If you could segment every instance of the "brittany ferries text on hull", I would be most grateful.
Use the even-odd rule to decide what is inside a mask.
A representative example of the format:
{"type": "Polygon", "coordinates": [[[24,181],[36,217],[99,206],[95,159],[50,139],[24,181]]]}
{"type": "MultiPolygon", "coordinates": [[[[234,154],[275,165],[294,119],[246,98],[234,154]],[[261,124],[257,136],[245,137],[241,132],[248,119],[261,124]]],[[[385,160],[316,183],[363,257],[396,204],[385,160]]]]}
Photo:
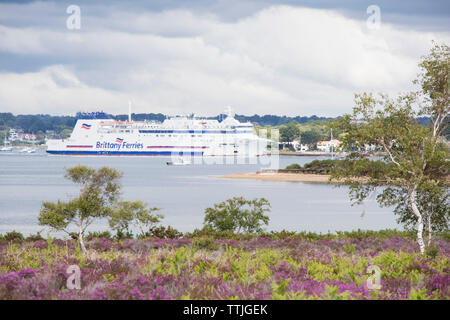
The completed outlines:
{"type": "Polygon", "coordinates": [[[237,156],[252,157],[264,154],[269,140],[261,138],[255,135],[253,126],[250,122],[242,123],[235,119],[230,110],[226,119],[222,121],[201,119],[194,117],[174,117],[165,120],[161,123],[146,121],[132,121],[130,112],[128,121],[119,121],[111,119],[104,113],[77,113],[77,120],[70,138],[63,140],[47,140],[47,153],[62,155],[136,155],[159,156],[183,155],[196,156],[237,156]]]}

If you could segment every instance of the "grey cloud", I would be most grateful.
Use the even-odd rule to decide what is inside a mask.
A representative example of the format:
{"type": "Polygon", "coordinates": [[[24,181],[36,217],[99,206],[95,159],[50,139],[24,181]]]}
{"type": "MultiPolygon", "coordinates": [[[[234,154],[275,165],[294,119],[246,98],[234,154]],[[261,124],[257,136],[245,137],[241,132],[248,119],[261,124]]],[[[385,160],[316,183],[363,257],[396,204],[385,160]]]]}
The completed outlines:
{"type": "MultiPolygon", "coordinates": [[[[22,4],[0,4],[0,107],[2,111],[68,113],[101,106],[103,110],[114,113],[123,113],[129,99],[133,99],[136,112],[163,112],[173,114],[187,112],[209,115],[223,111],[225,105],[233,105],[238,113],[250,114],[259,113],[337,115],[350,110],[354,92],[365,90],[393,93],[411,89],[411,80],[416,75],[418,58],[429,49],[431,39],[449,42],[449,31],[409,29],[403,25],[384,23],[379,31],[368,31],[363,18],[350,18],[350,12],[358,12],[356,2],[348,1],[345,10],[328,10],[297,7],[291,5],[279,6],[268,6],[271,2],[242,1],[229,12],[230,1],[216,1],[202,8],[201,2],[139,2],[133,2],[127,8],[121,1],[108,5],[98,2],[78,1],[82,8],[82,28],[78,32],[65,29],[65,4],[49,2],[22,4]],[[22,14],[13,14],[19,8],[22,14]]],[[[316,6],[331,7],[330,1],[315,2],[316,6]]],[[[390,11],[394,14],[401,8],[391,7],[390,11]]],[[[408,10],[414,12],[419,9],[413,5],[408,10]]]]}

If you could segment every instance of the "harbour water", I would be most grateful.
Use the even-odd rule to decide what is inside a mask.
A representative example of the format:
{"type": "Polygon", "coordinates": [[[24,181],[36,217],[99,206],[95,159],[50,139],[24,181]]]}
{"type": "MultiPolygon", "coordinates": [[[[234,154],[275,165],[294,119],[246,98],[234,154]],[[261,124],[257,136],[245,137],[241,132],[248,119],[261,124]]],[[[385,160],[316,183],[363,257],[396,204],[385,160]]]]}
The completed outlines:
{"type": "MultiPolygon", "coordinates": [[[[164,216],[163,225],[169,225],[183,232],[201,228],[205,208],[234,196],[242,196],[249,199],[263,196],[271,202],[270,222],[267,230],[284,230],[321,232],[346,231],[361,229],[378,230],[388,228],[402,228],[396,223],[392,208],[378,208],[374,195],[362,205],[352,207],[349,200],[347,187],[335,187],[331,185],[310,183],[225,179],[218,176],[235,173],[255,172],[261,169],[261,164],[195,164],[184,166],[166,166],[171,157],[151,157],[51,156],[41,152],[34,154],[0,153],[0,233],[15,230],[27,235],[44,229],[36,223],[42,201],[67,200],[77,195],[77,186],[64,178],[65,169],[80,164],[97,168],[104,166],[116,168],[124,173],[122,180],[122,199],[127,200],[141,200],[152,206],[159,207],[164,216]]],[[[304,164],[315,159],[327,159],[323,157],[303,157],[281,156],[279,160],[280,169],[292,163],[304,164]]],[[[88,230],[106,230],[108,226],[106,221],[101,221],[91,226],[88,230]]]]}

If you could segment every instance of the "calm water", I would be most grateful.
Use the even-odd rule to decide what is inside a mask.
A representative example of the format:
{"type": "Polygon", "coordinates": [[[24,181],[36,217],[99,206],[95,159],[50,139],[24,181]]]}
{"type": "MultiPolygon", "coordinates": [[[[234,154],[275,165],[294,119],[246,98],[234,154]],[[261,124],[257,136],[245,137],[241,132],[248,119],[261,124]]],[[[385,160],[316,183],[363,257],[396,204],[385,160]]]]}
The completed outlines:
{"type": "MultiPolygon", "coordinates": [[[[399,228],[390,208],[379,208],[373,197],[363,205],[351,207],[346,187],[337,188],[330,185],[294,182],[282,182],[224,179],[216,176],[235,173],[256,172],[262,167],[258,164],[248,164],[218,165],[196,164],[189,166],[167,166],[165,162],[171,159],[164,157],[89,157],[49,156],[41,152],[40,154],[0,154],[0,233],[15,230],[27,234],[34,233],[44,228],[37,225],[37,219],[42,201],[68,200],[77,194],[77,187],[64,178],[64,169],[80,164],[91,166],[97,168],[106,165],[123,171],[123,199],[128,200],[142,200],[153,206],[162,208],[161,212],[165,217],[163,224],[172,226],[181,231],[191,231],[202,226],[204,209],[214,204],[234,196],[243,196],[247,198],[264,197],[269,200],[272,206],[268,230],[302,230],[318,232],[354,230],[359,228],[375,230],[387,228],[399,228]]],[[[292,163],[303,164],[319,158],[309,157],[280,157],[280,168],[292,163]]],[[[108,226],[104,220],[89,228],[92,230],[105,230],[108,226]]]]}

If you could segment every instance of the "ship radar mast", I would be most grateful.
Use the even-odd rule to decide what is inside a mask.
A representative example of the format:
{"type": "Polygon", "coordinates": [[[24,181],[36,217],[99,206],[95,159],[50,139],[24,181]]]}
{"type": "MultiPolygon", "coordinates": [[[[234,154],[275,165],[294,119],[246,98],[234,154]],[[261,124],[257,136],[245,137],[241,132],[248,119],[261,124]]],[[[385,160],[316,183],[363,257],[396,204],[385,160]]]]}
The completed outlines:
{"type": "Polygon", "coordinates": [[[227,116],[231,118],[234,118],[234,114],[235,115],[232,108],[230,107],[232,106],[227,106],[225,110],[227,116]]]}

